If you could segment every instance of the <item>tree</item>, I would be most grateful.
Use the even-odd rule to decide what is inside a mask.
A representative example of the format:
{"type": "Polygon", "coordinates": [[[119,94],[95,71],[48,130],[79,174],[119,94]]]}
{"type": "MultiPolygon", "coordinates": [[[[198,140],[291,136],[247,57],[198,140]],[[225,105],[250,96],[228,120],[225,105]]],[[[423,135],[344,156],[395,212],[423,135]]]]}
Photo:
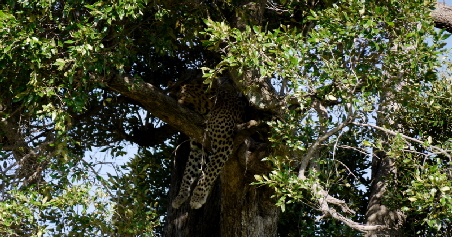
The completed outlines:
{"type": "Polygon", "coordinates": [[[449,6],[426,1],[190,1],[142,1],[130,0],[118,2],[88,1],[37,1],[8,1],[0,12],[1,37],[0,88],[0,141],[2,149],[2,213],[0,233],[10,236],[70,235],[129,236],[259,236],[294,235],[355,236],[359,232],[366,232],[368,236],[393,236],[408,232],[421,236],[433,232],[440,234],[449,226],[451,209],[450,134],[450,78],[438,73],[442,42],[448,36],[444,31],[436,32],[434,26],[451,31],[449,6]],[[188,152],[187,139],[203,137],[206,118],[179,104],[169,94],[168,85],[201,75],[207,84],[219,76],[227,76],[249,102],[247,121],[237,126],[233,155],[229,159],[206,204],[199,210],[191,210],[187,204],[176,210],[167,203],[165,187],[170,183],[169,201],[175,198],[188,152]],[[105,180],[95,168],[103,161],[83,158],[92,147],[101,147],[116,157],[122,155],[125,141],[140,146],[138,154],[105,180]],[[167,220],[158,227],[163,215],[167,220]],[[174,153],[174,167],[169,161],[174,153]]]}

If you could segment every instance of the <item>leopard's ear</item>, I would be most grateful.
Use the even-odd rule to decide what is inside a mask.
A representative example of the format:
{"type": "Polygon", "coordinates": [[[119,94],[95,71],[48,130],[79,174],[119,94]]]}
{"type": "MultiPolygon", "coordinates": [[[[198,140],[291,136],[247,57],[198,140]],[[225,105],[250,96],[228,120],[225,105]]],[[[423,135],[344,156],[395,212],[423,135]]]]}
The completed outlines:
{"type": "Polygon", "coordinates": [[[163,90],[165,91],[163,92],[169,93],[171,95],[176,95],[179,91],[181,87],[185,84],[186,84],[187,80],[178,80],[174,82],[174,81],[171,80],[167,82],[167,88],[163,90]]]}
{"type": "Polygon", "coordinates": [[[175,86],[177,84],[172,81],[168,81],[167,86],[168,87],[164,90],[167,94],[168,92],[170,96],[174,98],[177,92],[176,93],[175,86]]]}
{"type": "Polygon", "coordinates": [[[227,77],[220,77],[218,78],[217,79],[218,87],[220,90],[227,91],[238,91],[235,86],[231,78],[227,77]]]}

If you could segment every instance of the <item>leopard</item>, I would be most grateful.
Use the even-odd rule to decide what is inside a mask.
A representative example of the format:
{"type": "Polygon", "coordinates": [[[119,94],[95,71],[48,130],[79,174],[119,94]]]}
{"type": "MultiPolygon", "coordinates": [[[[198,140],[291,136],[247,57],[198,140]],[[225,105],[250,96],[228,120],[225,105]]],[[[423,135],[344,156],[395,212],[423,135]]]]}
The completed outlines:
{"type": "Polygon", "coordinates": [[[205,203],[213,185],[220,174],[226,162],[232,154],[233,150],[234,137],[236,125],[242,122],[243,120],[246,103],[240,95],[234,88],[229,78],[217,78],[216,83],[206,84],[201,80],[195,80],[182,86],[176,97],[179,103],[200,114],[205,116],[206,120],[206,130],[204,139],[209,139],[210,147],[204,147],[193,138],[190,138],[190,153],[184,171],[180,188],[178,194],[172,203],[173,208],[178,209],[190,196],[192,184],[197,180],[196,186],[194,188],[190,202],[191,209],[200,209],[205,203]]]}

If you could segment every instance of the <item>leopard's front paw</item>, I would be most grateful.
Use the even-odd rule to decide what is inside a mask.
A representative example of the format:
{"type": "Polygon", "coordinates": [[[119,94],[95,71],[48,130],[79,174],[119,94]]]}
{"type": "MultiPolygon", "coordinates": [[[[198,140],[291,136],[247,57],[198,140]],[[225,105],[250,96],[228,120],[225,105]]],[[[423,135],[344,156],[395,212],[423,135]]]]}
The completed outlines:
{"type": "Polygon", "coordinates": [[[202,207],[203,203],[198,202],[194,201],[192,201],[191,200],[190,205],[192,209],[198,209],[202,207]]]}
{"type": "Polygon", "coordinates": [[[201,208],[203,204],[205,204],[208,194],[204,189],[200,188],[197,187],[194,191],[190,203],[191,208],[193,209],[197,209],[201,208]]]}
{"type": "Polygon", "coordinates": [[[188,196],[188,195],[186,196],[179,194],[176,198],[172,203],[172,207],[175,209],[177,209],[187,200],[188,196]]]}

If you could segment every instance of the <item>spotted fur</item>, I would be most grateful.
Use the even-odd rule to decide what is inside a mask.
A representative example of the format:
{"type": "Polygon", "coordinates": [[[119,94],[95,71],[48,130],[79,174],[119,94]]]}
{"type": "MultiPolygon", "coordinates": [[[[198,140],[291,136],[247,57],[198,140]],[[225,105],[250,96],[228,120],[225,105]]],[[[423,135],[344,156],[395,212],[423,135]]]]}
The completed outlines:
{"type": "Polygon", "coordinates": [[[207,85],[201,83],[183,85],[179,94],[178,93],[179,102],[201,114],[207,114],[207,135],[210,139],[210,154],[200,144],[191,140],[190,144],[191,148],[188,161],[185,168],[179,193],[175,200],[171,203],[174,208],[178,208],[187,200],[190,195],[190,188],[193,182],[199,177],[199,179],[193,193],[190,203],[191,208],[195,209],[199,209],[205,202],[213,184],[219,175],[225,163],[233,151],[233,140],[235,127],[237,123],[241,122],[244,107],[244,103],[240,99],[235,91],[219,86],[207,91],[207,85]]]}

